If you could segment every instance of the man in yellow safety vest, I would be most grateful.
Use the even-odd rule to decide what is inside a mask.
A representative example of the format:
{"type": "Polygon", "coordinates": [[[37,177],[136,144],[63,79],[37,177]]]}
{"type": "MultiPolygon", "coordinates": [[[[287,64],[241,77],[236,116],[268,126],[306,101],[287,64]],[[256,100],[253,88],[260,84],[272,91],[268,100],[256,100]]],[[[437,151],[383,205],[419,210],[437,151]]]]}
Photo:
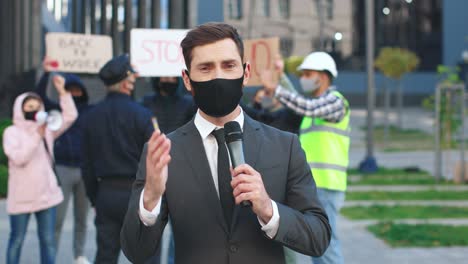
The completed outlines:
{"type": "Polygon", "coordinates": [[[332,84],[338,74],[335,62],[331,56],[324,52],[313,52],[307,56],[298,68],[301,73],[300,82],[305,95],[302,95],[287,87],[283,87],[272,82],[264,82],[265,89],[274,95],[287,107],[304,116],[300,129],[300,141],[317,186],[318,196],[328,216],[332,229],[332,238],[328,249],[322,257],[313,259],[315,264],[326,264],[330,263],[337,264],[344,263],[340,245],[337,234],[336,218],[344,201],[347,178],[346,172],[349,161],[348,153],[350,142],[350,132],[349,123],[350,113],[349,104],[342,94],[338,92],[332,84]]]}

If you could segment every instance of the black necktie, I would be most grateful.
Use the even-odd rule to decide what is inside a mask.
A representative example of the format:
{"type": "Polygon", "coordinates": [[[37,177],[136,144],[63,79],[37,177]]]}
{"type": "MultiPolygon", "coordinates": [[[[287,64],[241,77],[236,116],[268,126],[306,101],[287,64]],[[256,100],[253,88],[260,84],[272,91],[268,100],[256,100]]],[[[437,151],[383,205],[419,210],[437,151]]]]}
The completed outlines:
{"type": "Polygon", "coordinates": [[[220,201],[223,209],[225,220],[230,228],[233,211],[234,203],[233,190],[231,186],[231,176],[229,162],[229,158],[226,146],[225,147],[224,129],[213,130],[212,134],[215,136],[218,146],[218,184],[220,201]]]}

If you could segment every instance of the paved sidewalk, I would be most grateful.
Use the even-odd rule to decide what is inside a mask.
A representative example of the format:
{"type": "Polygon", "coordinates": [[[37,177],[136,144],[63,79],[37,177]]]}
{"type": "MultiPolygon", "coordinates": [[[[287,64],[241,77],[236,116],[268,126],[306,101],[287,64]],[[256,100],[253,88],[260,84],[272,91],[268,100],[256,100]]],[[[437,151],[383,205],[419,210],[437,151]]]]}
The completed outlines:
{"type": "MultiPolygon", "coordinates": [[[[73,241],[73,222],[72,217],[73,215],[72,206],[69,207],[62,231],[62,237],[58,250],[56,264],[73,264],[73,259],[72,247],[73,241]]],[[[22,250],[22,252],[20,264],[36,264],[40,263],[39,244],[37,236],[37,224],[34,216],[32,216],[29,221],[28,230],[22,250]]],[[[5,263],[10,228],[8,216],[6,213],[6,204],[5,200],[0,200],[0,263],[5,263]]],[[[86,257],[91,261],[93,260],[96,252],[96,244],[95,240],[96,232],[94,225],[94,211],[91,210],[88,217],[88,229],[86,241],[85,252],[86,257]]],[[[126,264],[130,263],[122,253],[119,259],[119,264],[126,264]]]]}
{"type": "MultiPolygon", "coordinates": [[[[376,237],[365,228],[369,225],[375,224],[377,221],[370,220],[358,221],[352,221],[340,216],[338,227],[344,256],[346,264],[404,264],[417,264],[421,263],[428,264],[439,264],[443,263],[458,264],[465,264],[468,256],[468,247],[451,247],[425,248],[392,248],[384,242],[376,237]]],[[[297,264],[311,264],[311,258],[299,254],[297,260],[297,264]]],[[[443,224],[451,224],[456,222],[456,220],[446,219],[447,221],[443,224]]]]}
{"type": "Polygon", "coordinates": [[[346,264],[362,264],[367,263],[372,264],[376,263],[383,264],[414,264],[418,263],[431,264],[439,264],[443,263],[458,264],[465,264],[468,257],[468,247],[457,247],[425,248],[392,248],[366,230],[367,223],[364,227],[360,222],[352,221],[342,217],[339,221],[339,231],[341,236],[344,256],[346,264]]]}

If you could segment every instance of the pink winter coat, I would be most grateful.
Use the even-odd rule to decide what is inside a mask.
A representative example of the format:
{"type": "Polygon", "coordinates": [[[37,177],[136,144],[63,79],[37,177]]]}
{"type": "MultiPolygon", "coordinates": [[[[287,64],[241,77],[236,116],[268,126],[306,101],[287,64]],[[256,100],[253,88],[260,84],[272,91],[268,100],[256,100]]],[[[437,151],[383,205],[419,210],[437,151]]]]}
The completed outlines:
{"type": "MultiPolygon", "coordinates": [[[[8,180],[7,211],[10,214],[32,213],[52,207],[62,202],[63,198],[62,192],[52,168],[48,154],[44,146],[42,138],[37,131],[38,125],[33,121],[25,120],[22,108],[23,101],[29,93],[24,93],[16,98],[13,110],[13,125],[8,127],[4,132],[3,139],[4,152],[8,158],[9,175],[8,180]]],[[[62,127],[57,131],[45,130],[45,137],[49,150],[53,152],[53,148],[54,140],[70,127],[77,117],[78,114],[71,95],[68,93],[60,97],[60,105],[62,109],[63,123],[62,127]]]]}

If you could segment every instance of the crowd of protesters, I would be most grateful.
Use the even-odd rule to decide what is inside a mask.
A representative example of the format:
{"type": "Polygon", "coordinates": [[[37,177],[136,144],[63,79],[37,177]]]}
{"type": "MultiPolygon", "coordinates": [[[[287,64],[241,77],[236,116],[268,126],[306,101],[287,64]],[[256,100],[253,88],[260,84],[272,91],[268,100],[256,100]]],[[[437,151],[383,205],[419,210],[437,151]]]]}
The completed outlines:
{"type": "MultiPolygon", "coordinates": [[[[6,129],[3,138],[3,146],[9,161],[9,174],[7,206],[11,226],[6,263],[20,263],[21,251],[30,216],[34,214],[37,220],[41,263],[54,263],[69,203],[73,205],[73,263],[80,264],[91,263],[84,251],[88,228],[87,217],[94,207],[97,248],[94,263],[117,263],[121,248],[121,232],[134,184],[146,143],[157,133],[169,134],[197,118],[196,114],[202,111],[199,90],[187,88],[187,84],[197,88],[196,84],[209,85],[189,79],[188,84],[180,77],[155,77],[150,80],[154,92],[136,101],[133,96],[138,73],[130,63],[129,56],[125,54],[113,58],[102,67],[98,75],[107,90],[106,97],[94,105],[90,105],[89,87],[75,74],[54,72],[48,57],[43,60],[44,73],[36,87],[16,98],[13,108],[13,125],[6,129]],[[51,116],[53,111],[59,111],[61,116],[57,126],[39,118],[40,114],[51,116]],[[59,100],[53,100],[46,90],[50,82],[57,92],[59,100]]],[[[344,197],[346,182],[347,153],[349,146],[349,104],[333,84],[338,72],[334,60],[325,52],[311,52],[298,68],[300,75],[300,88],[293,85],[284,71],[284,63],[278,56],[273,70],[261,73],[262,87],[241,89],[256,89],[250,103],[240,103],[243,113],[262,123],[293,134],[298,138],[316,185],[318,198],[331,226],[331,244],[321,257],[313,257],[314,263],[344,263],[336,230],[336,218],[344,197]]],[[[177,244],[170,230],[176,227],[168,225],[170,235],[168,263],[174,263],[175,249],[177,244]]],[[[160,263],[161,245],[145,263],[160,263]]],[[[294,263],[296,252],[285,247],[285,262],[294,263]]],[[[249,66],[244,65],[244,71],[249,72],[249,66]]],[[[224,39],[206,45],[221,43],[224,39]]]]}

